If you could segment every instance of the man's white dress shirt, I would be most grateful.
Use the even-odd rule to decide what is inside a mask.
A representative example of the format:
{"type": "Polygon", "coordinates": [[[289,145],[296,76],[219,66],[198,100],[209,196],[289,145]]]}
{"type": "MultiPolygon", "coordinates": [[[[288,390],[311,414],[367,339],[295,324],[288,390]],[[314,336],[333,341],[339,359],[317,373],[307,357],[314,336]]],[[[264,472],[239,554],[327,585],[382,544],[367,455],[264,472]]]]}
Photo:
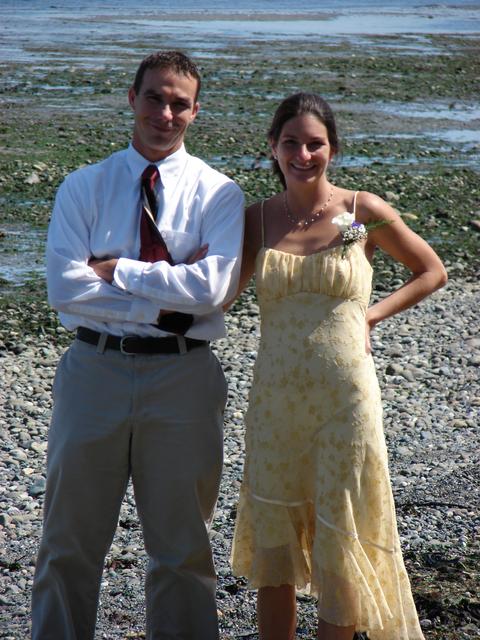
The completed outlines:
{"type": "Polygon", "coordinates": [[[49,301],[58,312],[61,322],[69,331],[81,326],[116,335],[162,336],[167,335],[152,324],[156,322],[160,309],[194,314],[194,322],[186,336],[210,340],[225,336],[222,305],[235,295],[238,284],[243,234],[243,194],[235,183],[200,160],[188,154],[184,147],[156,164],[161,175],[156,188],[159,203],[157,222],[175,264],[170,266],[166,261],[147,263],[138,260],[140,249],[141,175],[149,162],[130,145],[126,150],[115,153],[100,163],[82,168],[67,176],[58,191],[49,229],[47,247],[47,274],[49,301]],[[112,285],[100,278],[87,263],[92,256],[98,258],[119,257],[112,285]],[[207,256],[193,265],[183,263],[203,244],[209,244],[207,256]]]}

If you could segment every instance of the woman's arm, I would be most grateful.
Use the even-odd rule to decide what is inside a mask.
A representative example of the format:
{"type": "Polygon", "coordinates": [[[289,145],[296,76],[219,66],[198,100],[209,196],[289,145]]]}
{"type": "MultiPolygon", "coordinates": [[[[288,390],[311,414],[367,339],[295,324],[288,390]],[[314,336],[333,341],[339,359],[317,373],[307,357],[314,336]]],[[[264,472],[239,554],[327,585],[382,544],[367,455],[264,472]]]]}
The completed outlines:
{"type": "Polygon", "coordinates": [[[416,304],[434,291],[445,285],[448,279],[446,271],[439,257],[427,243],[407,226],[393,208],[379,197],[366,192],[360,192],[357,201],[357,218],[359,222],[387,222],[370,231],[365,249],[368,256],[372,256],[374,251],[377,246],[408,268],[413,275],[399,288],[368,309],[366,318],[369,331],[381,321],[402,311],[416,304]]]}
{"type": "Polygon", "coordinates": [[[261,203],[255,203],[246,209],[245,220],[245,227],[242,257],[241,269],[238,288],[235,297],[227,304],[223,307],[225,311],[232,306],[235,301],[247,286],[251,279],[255,271],[255,266],[256,258],[262,244],[262,231],[261,208],[261,203]]]}

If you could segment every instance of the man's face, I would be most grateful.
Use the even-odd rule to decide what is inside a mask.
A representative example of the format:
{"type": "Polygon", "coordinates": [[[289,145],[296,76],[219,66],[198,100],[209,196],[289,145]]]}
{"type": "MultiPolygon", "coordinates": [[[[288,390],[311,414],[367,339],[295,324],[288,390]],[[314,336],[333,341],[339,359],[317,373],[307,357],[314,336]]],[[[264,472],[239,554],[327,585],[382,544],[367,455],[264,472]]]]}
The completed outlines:
{"type": "Polygon", "coordinates": [[[197,80],[191,76],[179,75],[170,69],[154,68],[146,70],[138,93],[131,87],[128,94],[129,102],[135,117],[133,137],[133,145],[138,152],[152,162],[160,160],[177,151],[183,143],[186,129],[195,118],[200,105],[195,101],[197,89],[197,80]]]}

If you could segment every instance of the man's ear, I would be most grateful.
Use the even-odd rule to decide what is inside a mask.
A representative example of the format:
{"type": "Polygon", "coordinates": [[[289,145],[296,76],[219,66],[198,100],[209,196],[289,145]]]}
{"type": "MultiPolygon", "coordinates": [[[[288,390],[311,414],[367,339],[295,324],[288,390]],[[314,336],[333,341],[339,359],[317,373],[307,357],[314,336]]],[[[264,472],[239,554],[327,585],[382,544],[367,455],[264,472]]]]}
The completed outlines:
{"type": "Polygon", "coordinates": [[[128,99],[130,106],[132,110],[135,110],[135,104],[136,94],[135,90],[133,86],[132,85],[129,89],[128,94],[128,99]]]}
{"type": "Polygon", "coordinates": [[[194,121],[199,111],[200,107],[200,103],[198,102],[196,102],[193,107],[192,109],[192,113],[190,117],[190,124],[194,121]]]}

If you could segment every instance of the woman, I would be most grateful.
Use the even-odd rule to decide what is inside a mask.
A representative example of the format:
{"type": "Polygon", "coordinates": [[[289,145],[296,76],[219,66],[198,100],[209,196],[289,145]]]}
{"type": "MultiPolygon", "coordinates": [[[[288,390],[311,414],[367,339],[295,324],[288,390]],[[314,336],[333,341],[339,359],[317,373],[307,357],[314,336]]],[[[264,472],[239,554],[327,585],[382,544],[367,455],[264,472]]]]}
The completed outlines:
{"type": "Polygon", "coordinates": [[[248,577],[251,586],[258,589],[258,620],[261,640],[293,640],[296,626],[295,589],[308,589],[318,596],[318,637],[324,640],[352,640],[355,631],[367,631],[371,640],[414,640],[423,639],[400,550],[383,433],[381,400],[370,348],[370,332],[378,322],[413,305],[446,283],[447,275],[436,253],[419,237],[408,228],[390,206],[375,194],[347,190],[330,183],[326,169],[339,148],[334,118],[328,104],[317,95],[299,93],[284,100],[275,113],[269,135],[275,169],[285,190],[248,208],[241,287],[245,287],[255,270],[257,292],[261,313],[261,339],[246,420],[246,461],[233,548],[233,572],[248,577]],[[404,285],[369,308],[373,255],[377,246],[408,267],[412,275],[404,285]]]}

